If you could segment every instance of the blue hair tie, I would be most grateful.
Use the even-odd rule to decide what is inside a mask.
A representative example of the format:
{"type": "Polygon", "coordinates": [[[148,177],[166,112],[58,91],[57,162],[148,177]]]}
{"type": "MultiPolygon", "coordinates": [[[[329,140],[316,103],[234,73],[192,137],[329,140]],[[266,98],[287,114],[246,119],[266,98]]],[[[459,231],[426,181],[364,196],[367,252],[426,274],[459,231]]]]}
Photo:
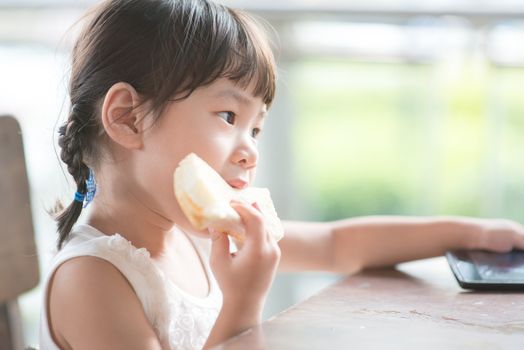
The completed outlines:
{"type": "Polygon", "coordinates": [[[96,182],[94,176],[94,174],[91,168],[89,168],[89,175],[87,180],[86,181],[87,192],[86,197],[85,203],[83,207],[84,208],[92,201],[96,193],[96,182]]]}
{"type": "Polygon", "coordinates": [[[92,169],[89,168],[89,173],[88,178],[86,181],[87,193],[84,194],[77,191],[74,197],[74,201],[81,202],[79,203],[84,203],[82,208],[86,208],[88,204],[92,201],[96,193],[96,183],[92,169]]]}
{"type": "Polygon", "coordinates": [[[81,202],[81,204],[84,200],[85,196],[86,195],[79,192],[76,192],[75,194],[74,201],[81,202]]]}

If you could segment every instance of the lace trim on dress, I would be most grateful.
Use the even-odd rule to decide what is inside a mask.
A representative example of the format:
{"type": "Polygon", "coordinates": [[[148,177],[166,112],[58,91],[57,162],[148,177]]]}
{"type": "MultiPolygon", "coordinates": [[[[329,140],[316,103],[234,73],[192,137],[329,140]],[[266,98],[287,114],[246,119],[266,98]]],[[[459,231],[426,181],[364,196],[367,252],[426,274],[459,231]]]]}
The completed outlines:
{"type": "Polygon", "coordinates": [[[146,248],[137,248],[129,241],[119,234],[114,234],[105,240],[108,248],[123,257],[139,270],[145,281],[148,292],[147,300],[142,300],[143,305],[158,336],[162,343],[168,343],[171,349],[189,349],[202,348],[217,318],[221,302],[220,294],[217,295],[210,271],[206,266],[210,287],[210,294],[205,298],[198,298],[184,292],[168,279],[163,272],[156,266],[146,248]]]}

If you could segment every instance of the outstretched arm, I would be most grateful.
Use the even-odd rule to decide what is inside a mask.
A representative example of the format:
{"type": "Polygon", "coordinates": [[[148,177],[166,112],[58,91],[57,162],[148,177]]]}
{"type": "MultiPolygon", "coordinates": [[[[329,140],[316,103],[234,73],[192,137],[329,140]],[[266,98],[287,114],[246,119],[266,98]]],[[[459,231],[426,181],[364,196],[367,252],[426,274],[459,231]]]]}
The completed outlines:
{"type": "Polygon", "coordinates": [[[461,217],[438,217],[434,218],[382,216],[371,216],[324,223],[292,222],[284,222],[286,235],[280,243],[282,254],[279,271],[323,270],[344,273],[354,273],[364,268],[388,266],[402,262],[443,255],[449,249],[483,249],[502,252],[515,248],[524,249],[524,229],[520,224],[508,220],[480,219],[461,217]]]}

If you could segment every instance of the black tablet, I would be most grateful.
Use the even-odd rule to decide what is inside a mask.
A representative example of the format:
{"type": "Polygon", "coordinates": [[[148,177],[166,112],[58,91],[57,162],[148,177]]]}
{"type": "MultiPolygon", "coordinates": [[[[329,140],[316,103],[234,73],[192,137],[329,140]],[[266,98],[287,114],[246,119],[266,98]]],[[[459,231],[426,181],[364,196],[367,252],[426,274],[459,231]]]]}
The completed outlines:
{"type": "Polygon", "coordinates": [[[466,289],[493,290],[520,290],[524,291],[524,251],[516,250],[506,253],[497,253],[482,251],[451,251],[446,253],[447,260],[460,286],[466,289]]]}

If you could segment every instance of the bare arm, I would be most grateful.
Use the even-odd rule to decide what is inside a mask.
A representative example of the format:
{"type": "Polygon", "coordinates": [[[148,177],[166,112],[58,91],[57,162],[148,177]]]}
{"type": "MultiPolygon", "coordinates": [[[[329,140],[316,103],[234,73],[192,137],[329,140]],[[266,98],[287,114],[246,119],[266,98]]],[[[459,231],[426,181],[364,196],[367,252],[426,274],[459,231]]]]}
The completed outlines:
{"type": "Polygon", "coordinates": [[[67,261],[57,269],[50,284],[49,297],[49,323],[51,332],[56,343],[63,349],[135,349],[160,350],[161,346],[157,337],[146,317],[141,304],[129,283],[125,278],[113,265],[106,261],[95,257],[79,257],[67,261]]]}
{"type": "Polygon", "coordinates": [[[313,270],[322,271],[332,271],[334,263],[333,257],[333,241],[332,237],[333,223],[288,221],[283,221],[285,232],[284,238],[279,243],[281,250],[281,256],[280,263],[278,268],[280,272],[307,271],[313,270]]]}
{"type": "Polygon", "coordinates": [[[325,223],[285,222],[286,236],[280,243],[282,255],[279,271],[320,270],[347,273],[353,273],[365,268],[386,266],[417,259],[439,256],[449,249],[484,249],[496,251],[507,251],[515,247],[524,249],[524,230],[520,224],[507,220],[478,219],[461,217],[437,217],[433,218],[382,216],[370,216],[325,223]]]}
{"type": "Polygon", "coordinates": [[[475,245],[475,233],[478,229],[477,225],[471,220],[456,218],[374,217],[364,217],[356,219],[334,222],[332,228],[334,264],[335,270],[343,272],[373,267],[387,266],[407,261],[443,255],[448,249],[472,249],[475,245]]]}

